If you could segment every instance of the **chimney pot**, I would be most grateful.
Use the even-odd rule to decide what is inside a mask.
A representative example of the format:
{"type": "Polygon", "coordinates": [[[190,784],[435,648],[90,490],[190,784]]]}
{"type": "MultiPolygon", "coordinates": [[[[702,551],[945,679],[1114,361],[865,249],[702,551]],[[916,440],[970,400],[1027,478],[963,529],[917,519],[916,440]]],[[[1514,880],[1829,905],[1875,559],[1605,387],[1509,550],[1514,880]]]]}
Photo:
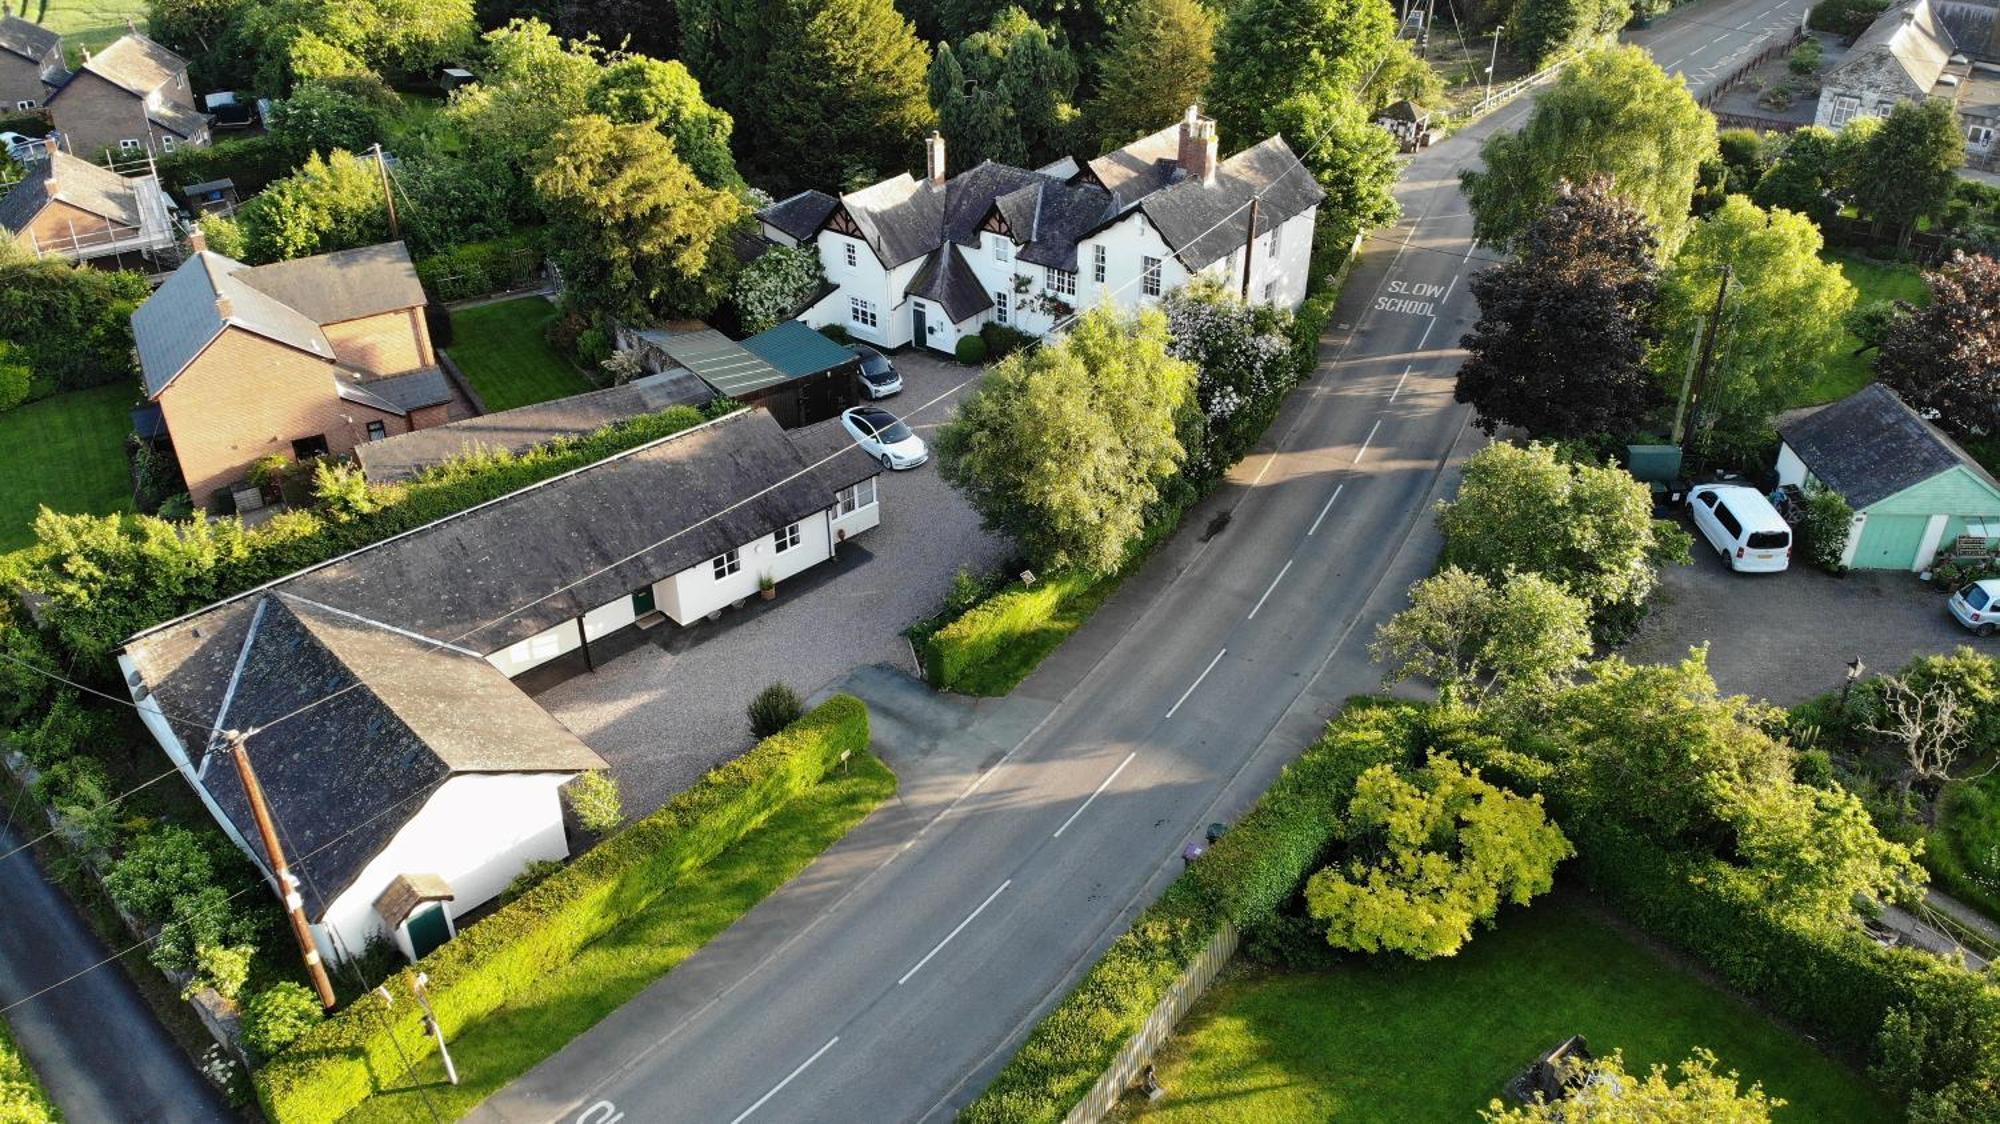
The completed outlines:
{"type": "Polygon", "coordinates": [[[205,233],[198,225],[190,230],[187,239],[189,247],[191,253],[199,253],[206,252],[208,248],[206,242],[205,233]]]}
{"type": "Polygon", "coordinates": [[[1190,105],[1179,129],[1178,162],[1189,177],[1199,179],[1206,184],[1214,183],[1218,161],[1218,143],[1214,121],[1200,115],[1198,106],[1190,105]]]}
{"type": "Polygon", "coordinates": [[[934,185],[943,186],[947,181],[945,140],[939,131],[934,130],[925,141],[927,179],[934,185]]]}

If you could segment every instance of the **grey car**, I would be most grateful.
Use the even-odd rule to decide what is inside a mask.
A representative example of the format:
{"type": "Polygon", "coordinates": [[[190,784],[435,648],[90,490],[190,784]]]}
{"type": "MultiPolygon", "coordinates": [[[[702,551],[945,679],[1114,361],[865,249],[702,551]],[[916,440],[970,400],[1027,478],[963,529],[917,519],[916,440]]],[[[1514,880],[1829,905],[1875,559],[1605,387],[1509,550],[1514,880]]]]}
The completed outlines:
{"type": "Polygon", "coordinates": [[[890,360],[880,352],[864,345],[853,345],[849,348],[860,360],[860,385],[865,396],[873,400],[883,399],[902,392],[903,384],[900,374],[890,360]]]}

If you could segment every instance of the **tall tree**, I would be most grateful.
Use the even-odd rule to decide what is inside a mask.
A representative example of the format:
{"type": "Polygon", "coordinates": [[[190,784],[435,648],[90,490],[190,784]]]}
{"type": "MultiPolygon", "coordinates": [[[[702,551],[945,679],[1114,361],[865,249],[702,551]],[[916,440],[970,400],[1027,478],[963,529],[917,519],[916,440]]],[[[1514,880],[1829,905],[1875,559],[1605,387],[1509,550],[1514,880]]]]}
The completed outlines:
{"type": "Polygon", "coordinates": [[[966,38],[955,50],[941,43],[928,73],[929,99],[949,144],[948,153],[954,172],[989,159],[1004,163],[1039,166],[1066,154],[1074,147],[1076,112],[1071,102],[1078,79],[1078,67],[1069,49],[1017,7],[1004,10],[991,27],[966,38]]]}
{"type": "Polygon", "coordinates": [[[734,123],[728,113],[709,105],[699,84],[680,61],[662,61],[634,53],[612,58],[586,96],[588,108],[620,124],[648,124],[672,138],[677,155],[710,187],[733,187],[741,183],[729,146],[734,123]]]}
{"type": "Polygon", "coordinates": [[[950,43],[939,43],[927,76],[930,102],[937,113],[939,131],[948,139],[947,156],[948,170],[955,174],[985,159],[1013,165],[1025,164],[1028,159],[1021,132],[1001,91],[994,86],[970,81],[950,43]]]}
{"type": "Polygon", "coordinates": [[[1640,1121],[1699,1121],[1705,1124],[1770,1124],[1773,1110],[1787,1105],[1785,1100],[1767,1096],[1758,1083],[1740,1091],[1737,1072],[1717,1073],[1714,1053],[1697,1047],[1692,1057],[1676,1066],[1682,1079],[1678,1084],[1669,1079],[1665,1065],[1655,1065],[1645,1076],[1627,1073],[1621,1052],[1581,1065],[1573,1077],[1579,1084],[1579,1093],[1558,1101],[1508,1107],[1496,1099],[1480,1114],[1484,1124],[1622,1124],[1640,1121]]]}
{"type": "Polygon", "coordinates": [[[1488,693],[1539,692],[1553,686],[1566,685],[1592,649],[1588,604],[1542,576],[1530,573],[1508,576],[1496,582],[1450,566],[1410,587],[1410,606],[1379,627],[1370,655],[1387,666],[1385,686],[1420,676],[1437,684],[1441,701],[1477,705],[1488,693]]]}
{"type": "Polygon", "coordinates": [[[1188,106],[1197,103],[1210,80],[1217,23],[1214,13],[1200,0],[1137,0],[1114,27],[1098,60],[1097,96],[1090,104],[1086,116],[1101,148],[1114,148],[1173,123],[1188,106]]]}
{"type": "Polygon", "coordinates": [[[282,96],[296,80],[372,73],[401,77],[434,73],[439,66],[455,61],[473,45],[477,32],[471,0],[368,0],[364,4],[345,0],[261,0],[243,7],[235,29],[235,41],[256,60],[255,81],[260,92],[282,96]]]}
{"type": "Polygon", "coordinates": [[[1128,317],[1102,305],[1083,314],[1064,335],[1045,345],[1016,353],[991,370],[936,437],[941,475],[966,495],[987,526],[1011,535],[1041,569],[1076,568],[1098,574],[1114,571],[1143,530],[1145,514],[1185,455],[1175,436],[1175,418],[1194,390],[1194,365],[1170,356],[1167,318],[1156,309],[1128,317]]]}
{"type": "Polygon", "coordinates": [[[804,0],[676,0],[681,34],[680,57],[700,82],[712,102],[730,112],[744,131],[763,122],[756,112],[773,50],[782,33],[804,18],[798,14],[804,0]]]}
{"type": "Polygon", "coordinates": [[[245,204],[238,213],[251,262],[264,263],[368,245],[388,239],[388,221],[380,176],[374,165],[340,149],[323,157],[315,153],[292,175],[271,184],[245,204]]]}
{"type": "Polygon", "coordinates": [[[602,73],[599,52],[592,44],[563,41],[548,25],[536,20],[516,20],[485,35],[486,63],[480,82],[455,94],[447,112],[470,135],[480,152],[499,155],[525,169],[543,152],[563,123],[588,111],[588,100],[602,73]]]}
{"type": "Polygon", "coordinates": [[[1396,951],[1420,960],[1456,954],[1471,938],[1475,925],[1490,924],[1503,903],[1522,905],[1552,888],[1555,866],[1576,852],[1560,829],[1548,821],[1539,795],[1526,798],[1494,785],[1442,753],[1432,753],[1423,766],[1400,771],[1386,764],[1373,766],[1360,774],[1346,814],[1347,858],[1310,876],[1303,891],[1311,917],[1327,926],[1327,939],[1335,947],[1365,952],[1396,951]]]}
{"type": "Polygon", "coordinates": [[[1565,50],[1616,30],[1632,17],[1631,0],[1520,0],[1506,24],[1506,34],[1524,58],[1537,66],[1548,61],[1565,50]]]}
{"type": "Polygon", "coordinates": [[[575,118],[557,136],[532,183],[552,218],[552,255],[562,270],[569,299],[578,305],[628,321],[643,321],[667,315],[707,314],[727,289],[733,260],[727,232],[745,216],[744,207],[732,193],[704,186],[674,152],[672,143],[650,125],[618,125],[600,115],[575,118]]]}
{"type": "Polygon", "coordinates": [[[1662,399],[1644,365],[1647,349],[1656,338],[1652,320],[1658,292],[1657,241],[1650,222],[1637,208],[1611,194],[1609,181],[1601,178],[1579,189],[1563,183],[1552,206],[1527,229],[1515,259],[1478,274],[1470,284],[1480,306],[1480,319],[1461,344],[1470,352],[1458,375],[1456,398],[1477,406],[1480,426],[1491,435],[1501,425],[1522,427],[1531,437],[1563,439],[1631,433],[1662,399]]]}
{"type": "Polygon", "coordinates": [[[1835,192],[1842,174],[1842,157],[1839,134],[1821,127],[1808,126],[1786,135],[1779,143],[1775,159],[1756,182],[1750,196],[1756,204],[1767,209],[1780,208],[1804,215],[1823,226],[1839,210],[1835,192]]]}
{"type": "Polygon", "coordinates": [[[807,186],[838,188],[853,180],[870,180],[908,166],[935,118],[925,97],[928,50],[890,0],[794,0],[783,9],[765,80],[757,93],[759,130],[741,152],[744,162],[780,193],[807,186]]]}
{"type": "Polygon", "coordinates": [[[1852,172],[1851,193],[1856,206],[1879,227],[1892,226],[1898,231],[1900,243],[1906,245],[1919,219],[1937,214],[1948,203],[1964,158],[1964,142],[1953,106],[1947,101],[1927,100],[1920,102],[1900,102],[1864,142],[1852,172]]]}
{"type": "Polygon", "coordinates": [[[1562,182],[1583,183],[1608,175],[1614,192],[1640,209],[1657,226],[1663,254],[1672,254],[1686,233],[1699,166],[1717,151],[1715,119],[1695,101],[1680,78],[1666,74],[1641,48],[1626,46],[1590,51],[1569,66],[1537,101],[1527,124],[1520,131],[1495,133],[1482,147],[1484,170],[1464,172],[1461,177],[1474,212],[1478,237],[1493,245],[1511,247],[1552,203],[1562,182]]]}
{"type": "Polygon", "coordinates": [[[1393,220],[1399,212],[1391,191],[1394,180],[1394,141],[1372,123],[1362,90],[1394,51],[1394,15],[1386,0],[1245,0],[1229,10],[1217,38],[1208,105],[1229,147],[1246,146],[1274,133],[1283,135],[1329,194],[1320,219],[1333,238],[1345,240],[1358,231],[1393,220]]]}
{"type": "Polygon", "coordinates": [[[1965,438],[2000,433],[2000,313],[2000,262],[1989,256],[1956,254],[1943,268],[1925,275],[1932,301],[1898,318],[1882,345],[1876,368],[1880,379],[1914,408],[1936,418],[1942,427],[1965,438]]]}
{"type": "Polygon", "coordinates": [[[1725,264],[1732,270],[1719,343],[1698,409],[1701,423],[1700,446],[1718,454],[1745,454],[1758,450],[1773,416],[1810,383],[1842,336],[1844,319],[1856,296],[1839,267],[1820,258],[1821,234],[1808,218],[1784,210],[1765,212],[1742,196],[1732,196],[1712,215],[1700,220],[1661,280],[1662,341],[1651,356],[1658,381],[1667,394],[1679,392],[1700,334],[1698,320],[1711,314],[1725,264]]]}

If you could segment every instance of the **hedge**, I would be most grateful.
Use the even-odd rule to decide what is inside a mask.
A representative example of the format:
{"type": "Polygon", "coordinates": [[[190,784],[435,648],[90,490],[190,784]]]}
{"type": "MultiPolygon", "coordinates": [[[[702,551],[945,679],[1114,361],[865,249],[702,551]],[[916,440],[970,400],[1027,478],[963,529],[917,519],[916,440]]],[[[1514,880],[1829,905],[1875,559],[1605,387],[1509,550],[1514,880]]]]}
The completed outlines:
{"type": "Polygon", "coordinates": [[[1361,773],[1375,764],[1404,759],[1409,744],[1407,724],[1418,709],[1410,703],[1356,699],[1299,758],[1289,764],[1251,810],[1122,934],[1072,991],[1036,1028],[981,1096],[963,1109],[957,1119],[968,1124],[1011,1124],[1061,1120],[1090,1089],[1180,975],[1227,921],[1248,930],[1273,920],[1340,835],[1343,813],[1361,773]]]}
{"type": "MultiPolygon", "coordinates": [[[[864,752],[870,741],[866,706],[850,695],[836,695],[783,731],[764,740],[742,757],[719,766],[663,807],[617,834],[418,962],[429,977],[432,1002],[448,1036],[515,998],[530,993],[545,976],[568,962],[578,950],[635,915],[812,786],[846,753],[864,752]]],[[[303,1036],[256,1075],[257,1094],[269,1118],[281,1122],[332,1122],[429,1055],[435,1046],[415,1019],[387,1016],[387,1006],[370,992],[303,1036]]],[[[387,983],[399,1011],[416,1009],[403,975],[387,983]]]]}
{"type": "Polygon", "coordinates": [[[437,301],[448,302],[524,288],[534,284],[541,274],[544,256],[541,230],[530,229],[496,239],[461,244],[417,260],[414,267],[425,291],[437,301]]]}

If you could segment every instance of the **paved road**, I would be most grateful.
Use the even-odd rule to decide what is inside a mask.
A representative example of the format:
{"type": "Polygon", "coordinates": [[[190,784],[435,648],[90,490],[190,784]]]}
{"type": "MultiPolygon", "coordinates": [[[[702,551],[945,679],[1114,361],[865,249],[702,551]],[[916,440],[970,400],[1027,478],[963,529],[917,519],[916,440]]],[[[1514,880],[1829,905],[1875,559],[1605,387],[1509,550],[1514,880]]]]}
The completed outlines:
{"type": "MultiPolygon", "coordinates": [[[[123,973],[109,966],[84,975],[5,1013],[20,1048],[67,1119],[82,1124],[101,1121],[202,1122],[234,1120],[206,1080],[198,1075],[123,973]]],[[[0,861],[0,1006],[6,1006],[105,959],[107,951],[65,896],[46,881],[31,853],[25,851],[0,861]]],[[[0,831],[0,852],[11,851],[23,841],[13,828],[0,831]]]]}
{"type": "MultiPolygon", "coordinates": [[[[941,1121],[978,1091],[1042,1013],[1175,871],[1179,847],[1205,824],[1245,807],[1345,695],[1377,685],[1364,640],[1432,557],[1428,509],[1467,438],[1467,411],[1450,400],[1458,337],[1476,315],[1465,282],[1482,261],[1455,178],[1486,134],[1518,126],[1528,109],[1520,103],[1411,161],[1397,190],[1406,218],[1363,258],[1323,344],[1321,373],[1291,399],[1262,451],[1239,465],[1228,486],[994,720],[1019,721],[1021,708],[1047,701],[1040,723],[995,763],[971,762],[957,796],[947,797],[951,771],[925,759],[906,771],[904,800],[861,845],[835,849],[826,871],[806,874],[810,911],[780,895],[644,996],[480,1107],[475,1120],[696,1121],[941,1121]],[[740,965],[736,972],[701,971],[710,953],[740,965]],[[1227,511],[1228,525],[1204,540],[1212,516],[1227,511]]],[[[1735,0],[1662,21],[1641,37],[1661,57],[1703,67],[1746,48],[1757,30],[1795,17],[1801,0],[1735,0]]]]}

